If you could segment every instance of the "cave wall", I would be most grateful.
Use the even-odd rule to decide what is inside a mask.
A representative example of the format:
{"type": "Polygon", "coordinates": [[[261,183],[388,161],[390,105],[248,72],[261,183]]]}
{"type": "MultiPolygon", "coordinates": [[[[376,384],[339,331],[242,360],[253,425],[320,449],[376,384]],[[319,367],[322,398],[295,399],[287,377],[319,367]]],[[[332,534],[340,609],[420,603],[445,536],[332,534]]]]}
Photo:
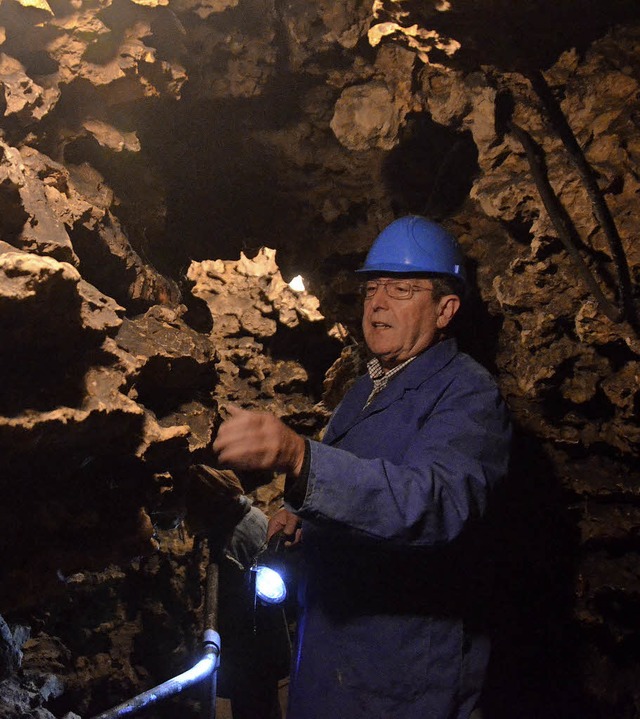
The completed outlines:
{"type": "MultiPolygon", "coordinates": [[[[252,0],[72,0],[5,0],[0,6],[0,347],[1,385],[0,613],[3,617],[0,712],[94,712],[170,675],[197,645],[202,549],[185,513],[190,466],[216,463],[209,449],[225,401],[273,411],[304,433],[315,435],[362,363],[354,270],[376,233],[398,214],[418,211],[442,222],[461,239],[475,283],[460,328],[463,347],[495,372],[517,426],[496,605],[498,640],[487,700],[492,716],[640,717],[638,600],[639,297],[640,247],[637,243],[640,146],[640,12],[632,2],[588,3],[552,2],[288,2],[252,0]],[[108,597],[100,612],[77,611],[94,597],[108,597]],[[287,283],[300,272],[309,290],[298,294],[287,283]],[[170,659],[159,663],[151,647],[166,642],[170,659]],[[170,612],[148,598],[170,596],[170,612]]],[[[270,511],[282,491],[280,478],[247,476],[240,479],[259,505],[270,511]]],[[[224,522],[224,507],[211,507],[212,524],[224,522]]]]}

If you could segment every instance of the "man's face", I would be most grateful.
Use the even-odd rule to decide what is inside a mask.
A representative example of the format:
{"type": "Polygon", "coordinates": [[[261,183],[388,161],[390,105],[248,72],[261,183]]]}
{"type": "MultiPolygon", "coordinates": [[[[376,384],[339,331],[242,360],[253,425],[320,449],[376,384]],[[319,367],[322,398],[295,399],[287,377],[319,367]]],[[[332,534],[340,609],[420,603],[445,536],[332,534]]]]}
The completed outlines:
{"type": "Polygon", "coordinates": [[[384,368],[389,369],[422,352],[437,341],[441,332],[450,322],[460,306],[460,299],[455,295],[447,295],[434,302],[432,295],[432,284],[429,279],[416,278],[379,277],[368,281],[370,293],[375,287],[373,295],[364,299],[362,325],[365,341],[370,351],[377,356],[384,368]],[[410,286],[414,288],[412,296],[407,299],[397,299],[390,296],[383,285],[388,282],[393,283],[402,290],[410,286]]]}

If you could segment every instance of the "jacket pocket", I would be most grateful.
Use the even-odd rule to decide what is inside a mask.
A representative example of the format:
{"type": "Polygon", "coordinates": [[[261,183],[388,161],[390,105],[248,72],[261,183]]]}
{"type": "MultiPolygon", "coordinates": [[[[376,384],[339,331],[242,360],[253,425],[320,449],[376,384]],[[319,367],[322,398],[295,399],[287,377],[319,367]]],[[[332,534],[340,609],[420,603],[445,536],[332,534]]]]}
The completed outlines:
{"type": "Polygon", "coordinates": [[[446,697],[456,693],[460,678],[460,665],[462,654],[462,625],[458,620],[421,617],[396,616],[392,617],[364,617],[352,622],[342,633],[337,661],[339,680],[345,687],[360,693],[383,697],[405,699],[408,703],[428,693],[447,701],[446,697]]]}

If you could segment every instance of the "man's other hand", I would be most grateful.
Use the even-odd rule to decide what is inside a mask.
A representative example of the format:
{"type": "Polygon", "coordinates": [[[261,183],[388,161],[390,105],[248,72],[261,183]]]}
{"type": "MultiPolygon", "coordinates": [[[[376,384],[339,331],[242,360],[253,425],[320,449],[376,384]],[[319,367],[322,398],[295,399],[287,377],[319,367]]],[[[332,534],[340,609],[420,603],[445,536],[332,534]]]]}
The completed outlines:
{"type": "Polygon", "coordinates": [[[305,440],[272,414],[258,411],[248,411],[234,405],[225,405],[229,416],[221,425],[213,445],[218,461],[221,465],[240,470],[270,470],[284,472],[298,477],[303,466],[305,451],[305,440]]]}
{"type": "Polygon", "coordinates": [[[300,518],[296,515],[283,508],[274,514],[269,520],[267,532],[267,543],[271,537],[281,531],[285,539],[285,546],[293,546],[299,543],[301,538],[300,518]]]}

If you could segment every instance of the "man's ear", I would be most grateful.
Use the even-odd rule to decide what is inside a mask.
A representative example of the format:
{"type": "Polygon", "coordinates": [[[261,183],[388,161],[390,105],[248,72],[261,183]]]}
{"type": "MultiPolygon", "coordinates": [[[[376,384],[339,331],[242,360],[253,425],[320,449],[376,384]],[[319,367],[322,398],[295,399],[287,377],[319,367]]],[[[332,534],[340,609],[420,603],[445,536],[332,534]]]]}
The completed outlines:
{"type": "Polygon", "coordinates": [[[440,329],[445,329],[459,310],[461,303],[460,298],[456,295],[447,295],[439,299],[438,303],[437,326],[440,329]]]}

